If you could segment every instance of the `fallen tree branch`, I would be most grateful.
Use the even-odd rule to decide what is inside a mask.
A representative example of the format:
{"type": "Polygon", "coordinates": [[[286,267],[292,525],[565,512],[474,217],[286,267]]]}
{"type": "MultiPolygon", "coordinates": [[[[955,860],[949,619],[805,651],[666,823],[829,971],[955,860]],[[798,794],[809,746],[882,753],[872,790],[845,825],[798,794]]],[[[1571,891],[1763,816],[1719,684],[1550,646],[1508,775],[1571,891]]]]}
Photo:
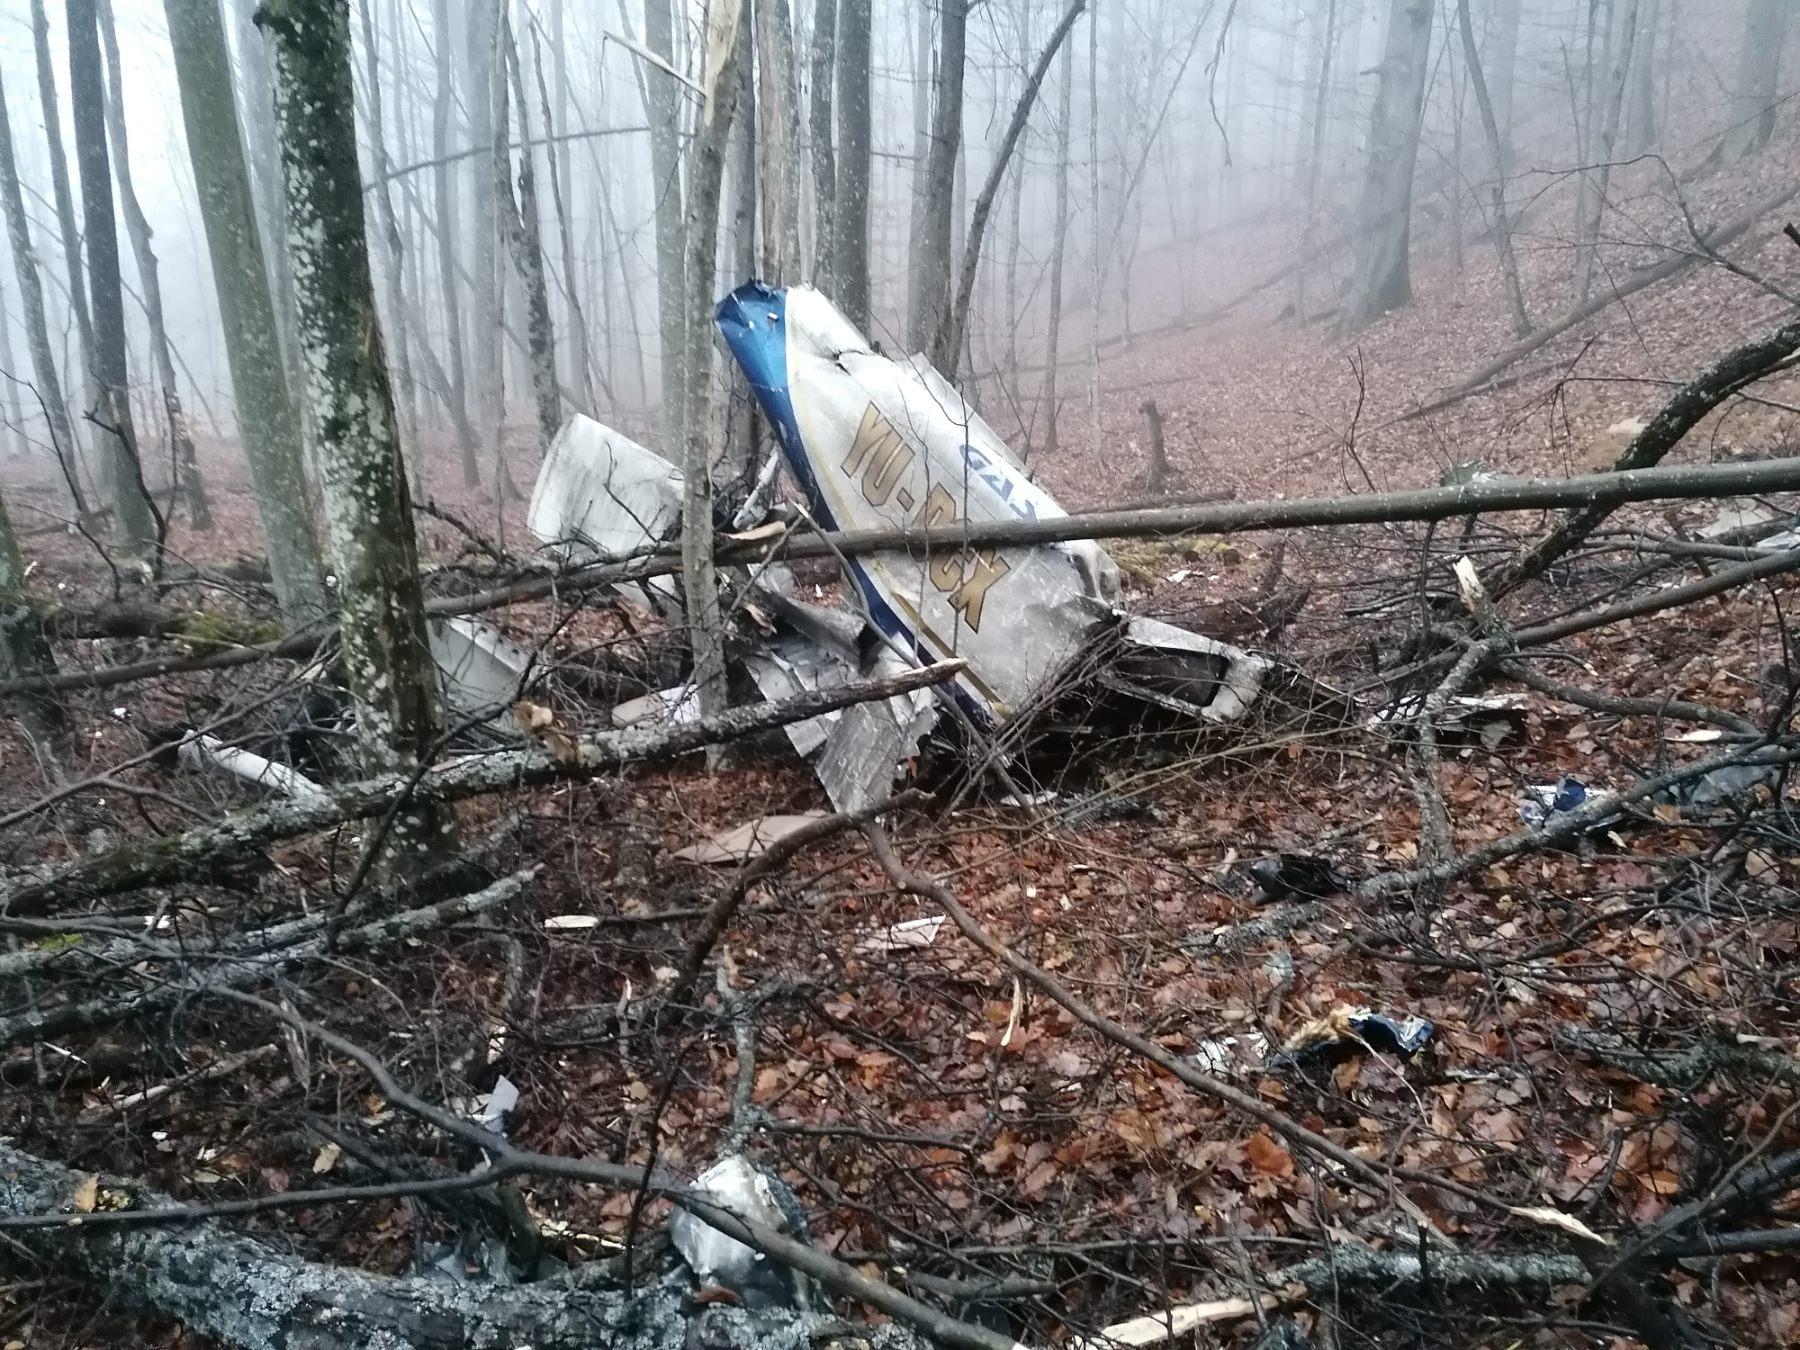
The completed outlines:
{"type": "MultiPolygon", "coordinates": [[[[729,541],[714,556],[719,565],[903,551],[921,556],[937,550],[995,545],[1020,547],[1085,539],[1143,538],[1311,527],[1443,520],[1493,512],[1616,506],[1635,502],[1751,495],[1800,489],[1800,456],[1735,464],[1643,469],[1555,478],[1519,478],[1336,497],[1221,503],[1122,511],[1098,511],[1026,521],[968,521],[922,529],[870,529],[787,537],[774,543],[729,541]]],[[[326,634],[318,629],[271,644],[230,649],[202,657],[168,657],[116,667],[0,681],[0,698],[49,691],[109,687],[159,675],[230,668],[270,659],[310,656],[326,634]]],[[[679,553],[661,549],[627,561],[603,563],[530,579],[470,595],[427,601],[426,610],[432,616],[466,615],[554,596],[573,597],[592,590],[679,572],[679,553]]]]}
{"type": "Polygon", "coordinates": [[[509,789],[591,778],[632,764],[662,761],[714,744],[725,743],[857,703],[882,699],[941,682],[963,668],[962,661],[948,661],[878,680],[864,681],[737,708],[675,727],[639,727],[598,734],[559,760],[537,747],[449,761],[422,775],[391,774],[344,785],[323,798],[274,800],[170,836],[130,845],[68,866],[13,875],[0,882],[0,915],[38,915],[58,901],[116,893],[145,886],[212,875],[252,857],[269,844],[353,820],[380,815],[409,790],[419,800],[442,804],[509,789]]]}
{"type": "MultiPolygon", "coordinates": [[[[1800,321],[1792,322],[1741,346],[1717,360],[1683,386],[1631,440],[1612,467],[1617,472],[1653,467],[1697,425],[1731,396],[1789,363],[1800,348],[1800,321]]],[[[1590,502],[1566,513],[1553,530],[1520,557],[1503,565],[1484,580],[1490,595],[1498,601],[1522,585],[1541,576],[1553,564],[1579,545],[1610,514],[1610,506],[1590,502]]]]}
{"type": "Polygon", "coordinates": [[[1620,279],[1611,288],[1522,339],[1434,400],[1432,410],[1439,410],[1476,393],[1513,364],[1616,303],[1662,281],[1667,280],[1711,258],[1713,251],[1747,233],[1758,221],[1800,195],[1800,185],[1780,193],[1731,222],[1706,233],[1699,241],[1703,251],[1682,253],[1620,279]]]}
{"type": "MultiPolygon", "coordinates": [[[[328,950],[329,936],[322,931],[302,940],[259,953],[191,954],[195,968],[141,990],[103,993],[98,997],[70,1004],[43,1006],[41,997],[30,1011],[0,1020],[0,1046],[91,1029],[148,1013],[200,994],[264,981],[299,963],[319,957],[328,950]]],[[[470,894],[380,919],[337,934],[335,950],[345,952],[375,949],[488,912],[515,899],[540,868],[533,865],[470,894]]],[[[173,960],[184,955],[177,949],[164,953],[173,960]]]]}

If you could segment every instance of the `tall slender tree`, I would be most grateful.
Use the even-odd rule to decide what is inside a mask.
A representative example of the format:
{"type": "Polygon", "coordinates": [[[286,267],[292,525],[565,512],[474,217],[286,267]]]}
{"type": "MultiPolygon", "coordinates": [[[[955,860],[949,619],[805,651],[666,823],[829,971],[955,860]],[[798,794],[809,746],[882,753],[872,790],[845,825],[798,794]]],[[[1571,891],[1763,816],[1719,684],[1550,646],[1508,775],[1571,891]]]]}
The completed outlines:
{"type": "MultiPolygon", "coordinates": [[[[682,551],[684,594],[693,656],[694,681],[703,714],[721,710],[728,702],[722,617],[713,559],[712,477],[713,437],[712,324],[695,320],[684,367],[686,391],[682,551]]],[[[687,274],[694,314],[709,315],[713,306],[721,191],[727,141],[738,97],[739,0],[714,0],[708,11],[700,119],[696,134],[688,196],[687,274]]]]}
{"type": "Polygon", "coordinates": [[[1346,328],[1356,329],[1409,302],[1412,296],[1410,257],[1413,177],[1420,140],[1435,0],[1389,0],[1385,45],[1371,127],[1364,180],[1356,219],[1357,255],[1354,289],[1346,312],[1346,328]]]}
{"type": "Polygon", "coordinates": [[[1723,142],[1727,159],[1743,159],[1758,152],[1772,140],[1780,108],[1779,90],[1782,54],[1792,14],[1792,0],[1750,0],[1741,39],[1732,109],[1732,123],[1723,142]]]}
{"type": "Polygon", "coordinates": [[[1064,291],[1064,278],[1070,220],[1070,166],[1074,73],[1072,44],[1065,44],[1062,54],[1055,152],[1055,216],[1051,253],[1044,379],[1040,399],[1045,419],[1044,452],[1053,454],[1058,448],[1058,431],[1060,344],[1064,291]]]}
{"type": "Polygon", "coordinates": [[[105,119],[105,100],[95,0],[69,0],[67,7],[71,99],[85,228],[84,243],[92,303],[93,348],[89,358],[100,401],[94,413],[119,545],[125,557],[154,565],[162,540],[162,523],[144,482],[130,403],[123,295],[105,119]]]}
{"type": "Polygon", "coordinates": [[[76,468],[78,460],[73,428],[51,339],[37,254],[32,241],[19,175],[3,77],[0,75],[0,209],[4,209],[10,252],[19,288],[23,322],[37,395],[43,406],[54,452],[60,457],[69,481],[79,484],[76,468]]]}
{"type": "Polygon", "coordinates": [[[1637,37],[1639,0],[1620,0],[1616,26],[1607,33],[1611,59],[1599,112],[1599,126],[1591,125],[1587,161],[1582,167],[1578,197],[1577,241],[1572,309],[1585,304],[1591,294],[1598,261],[1600,238],[1608,200],[1613,156],[1628,88],[1628,79],[1637,37]]]}
{"type": "Polygon", "coordinates": [[[508,18],[500,16],[500,44],[507,80],[496,80],[495,116],[496,128],[495,189],[499,204],[502,232],[525,298],[527,347],[541,451],[547,451],[561,423],[561,394],[557,375],[555,330],[549,302],[530,122],[518,50],[508,18]],[[517,105],[520,152],[515,198],[510,167],[511,107],[517,105]],[[513,98],[507,97],[509,80],[513,98]]]}
{"type": "MultiPolygon", "coordinates": [[[[330,559],[336,583],[343,668],[356,711],[358,748],[366,772],[407,771],[433,752],[440,725],[436,677],[427,642],[415,534],[367,249],[363,197],[352,111],[349,0],[266,0],[259,19],[274,35],[276,102],[301,331],[319,424],[317,448],[330,559]]],[[[430,844],[453,828],[450,818],[417,803],[397,820],[399,842],[415,848],[430,844]]]]}
{"type": "Polygon", "coordinates": [[[833,273],[835,246],[833,235],[837,211],[838,176],[833,135],[833,117],[836,34],[838,15],[837,0],[815,0],[810,60],[809,123],[814,190],[814,243],[812,265],[812,283],[829,294],[836,294],[833,273]]]}
{"type": "Polygon", "coordinates": [[[1531,331],[1531,324],[1512,241],[1512,227],[1506,195],[1507,172],[1505,166],[1507,151],[1485,77],[1484,69],[1475,40],[1469,0],[1455,0],[1465,62],[1476,98],[1493,166],[1490,225],[1516,334],[1522,337],[1531,331]]]}
{"type": "Polygon", "coordinates": [[[164,0],[190,163],[193,171],[225,339],[225,350],[252,487],[259,506],[270,570],[278,601],[292,622],[311,622],[325,613],[319,550],[304,470],[300,417],[290,394],[270,281],[258,229],[256,208],[234,101],[225,32],[215,0],[164,0]]]}
{"type": "Polygon", "coordinates": [[[135,261],[148,333],[150,350],[161,392],[164,417],[173,452],[172,459],[195,529],[212,529],[211,512],[192,437],[181,400],[165,324],[159,271],[151,227],[141,208],[133,183],[124,105],[122,73],[111,0],[98,0],[97,12],[107,68],[106,120],[120,202],[135,261]]]}
{"type": "Polygon", "coordinates": [[[908,347],[922,352],[932,341],[949,302],[953,251],[953,213],[956,171],[961,148],[968,0],[943,0],[940,9],[940,41],[937,54],[938,76],[925,175],[923,213],[913,245],[916,265],[911,268],[912,286],[908,307],[908,347]]]}
{"type": "Polygon", "coordinates": [[[468,406],[460,296],[461,286],[456,260],[458,229],[456,182],[450,161],[450,123],[455,101],[455,63],[452,58],[454,42],[450,0],[433,0],[433,41],[437,63],[432,107],[433,181],[436,253],[448,364],[446,400],[457,443],[465,483],[479,482],[478,441],[468,406]]]}
{"type": "MultiPolygon", "coordinates": [[[[506,349],[502,336],[503,291],[498,270],[499,200],[493,168],[499,145],[494,116],[494,90],[505,82],[497,63],[498,25],[502,0],[467,0],[463,100],[468,114],[470,146],[478,152],[473,161],[473,179],[467,225],[470,244],[471,340],[477,426],[497,438],[504,418],[503,371],[506,349]]],[[[473,486],[479,479],[465,462],[464,485],[473,486]]]]}
{"type": "Polygon", "coordinates": [[[838,198],[833,241],[834,253],[833,274],[839,305],[847,317],[866,332],[870,321],[869,247],[868,243],[871,166],[871,0],[842,0],[837,47],[838,198]]]}
{"type": "MultiPolygon", "coordinates": [[[[664,71],[649,68],[640,75],[649,126],[657,259],[659,331],[665,434],[669,445],[685,445],[688,387],[685,372],[689,332],[685,197],[682,178],[676,81],[664,71]]],[[[675,69],[673,0],[646,0],[645,30],[648,49],[675,69]]]]}
{"type": "Polygon", "coordinates": [[[755,11],[758,126],[757,141],[763,202],[762,275],[775,284],[793,279],[799,263],[799,164],[800,144],[796,63],[788,0],[753,0],[755,11]]]}

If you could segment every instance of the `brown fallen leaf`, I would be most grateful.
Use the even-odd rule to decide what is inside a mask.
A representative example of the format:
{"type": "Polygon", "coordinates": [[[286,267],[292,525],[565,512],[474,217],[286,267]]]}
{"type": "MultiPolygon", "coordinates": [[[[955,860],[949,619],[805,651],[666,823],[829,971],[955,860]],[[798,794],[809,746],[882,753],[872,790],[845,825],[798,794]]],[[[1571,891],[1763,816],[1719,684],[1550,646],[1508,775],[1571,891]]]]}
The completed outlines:
{"type": "Polygon", "coordinates": [[[79,1213],[93,1213],[97,1205],[99,1192],[99,1183],[97,1175],[89,1174],[79,1182],[69,1201],[68,1208],[79,1213]]]}

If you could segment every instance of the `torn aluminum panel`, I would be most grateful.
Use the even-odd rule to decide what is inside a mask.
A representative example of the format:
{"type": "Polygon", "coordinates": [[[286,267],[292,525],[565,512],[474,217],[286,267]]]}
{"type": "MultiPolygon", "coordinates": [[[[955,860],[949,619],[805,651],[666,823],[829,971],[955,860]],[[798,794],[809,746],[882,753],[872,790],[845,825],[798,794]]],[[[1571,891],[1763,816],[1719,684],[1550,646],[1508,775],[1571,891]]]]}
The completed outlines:
{"type": "Polygon", "coordinates": [[[1273,663],[1228,645],[1155,619],[1120,615],[1124,622],[1122,650],[1100,682],[1174,712],[1212,722],[1232,722],[1243,716],[1260,693],[1273,663]]]}
{"type": "Polygon", "coordinates": [[[511,737],[521,734],[512,710],[529,683],[532,672],[532,655],[493,627],[461,617],[428,621],[428,638],[447,707],[459,719],[477,719],[491,729],[511,737]]]}
{"type": "Polygon", "coordinates": [[[250,751],[229,744],[210,734],[198,733],[181,741],[177,749],[178,762],[191,769],[214,769],[225,772],[252,784],[301,800],[321,799],[328,795],[320,785],[292,767],[274,762],[250,751]]]}
{"type": "MultiPolygon", "coordinates": [[[[828,529],[940,526],[969,522],[1028,520],[1065,514],[1053,498],[1023,476],[1004,444],[942,378],[923,378],[917,365],[880,356],[821,294],[804,286],[777,290],[752,283],[736,290],[718,307],[718,324],[777,433],[787,464],[819,524],[828,529]]],[[[940,550],[922,561],[900,552],[849,559],[850,578],[872,623],[923,662],[965,656],[970,667],[952,681],[953,694],[979,725],[993,726],[1040,695],[1106,616],[1117,593],[1117,569],[1099,546],[1087,541],[1046,546],[940,550]]]]}
{"type": "MultiPolygon", "coordinates": [[[[565,422],[552,442],[538,474],[528,512],[527,527],[565,562],[580,564],[618,560],[638,556],[673,537],[680,524],[683,477],[680,468],[626,436],[578,413],[565,422]]],[[[675,579],[664,576],[618,588],[660,610],[679,601],[675,579]]]]}

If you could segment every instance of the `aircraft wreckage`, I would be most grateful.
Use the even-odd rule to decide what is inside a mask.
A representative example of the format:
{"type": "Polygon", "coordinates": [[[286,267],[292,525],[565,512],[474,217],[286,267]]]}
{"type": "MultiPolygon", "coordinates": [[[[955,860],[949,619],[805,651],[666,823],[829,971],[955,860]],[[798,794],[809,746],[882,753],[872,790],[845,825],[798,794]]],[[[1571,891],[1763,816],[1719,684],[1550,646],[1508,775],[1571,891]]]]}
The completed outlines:
{"type": "MultiPolygon", "coordinates": [[[[1122,612],[1118,568],[1098,543],[1084,542],[883,552],[841,560],[847,606],[804,600],[792,571],[777,561],[731,570],[722,580],[757,627],[751,641],[732,643],[735,665],[769,699],[958,656],[968,664],[946,687],[853,707],[786,728],[795,751],[810,760],[835,808],[853,812],[888,796],[897,773],[935,730],[962,740],[998,734],[1028,709],[1127,704],[1188,726],[1242,719],[1282,671],[1270,660],[1167,623],[1122,612]]],[[[716,308],[717,325],[773,431],[777,446],[735,524],[740,529],[758,524],[781,465],[802,499],[797,513],[823,530],[930,527],[1066,516],[989,425],[921,355],[897,361],[879,352],[819,291],[747,284],[732,292],[716,308]]],[[[616,560],[665,545],[679,529],[683,476],[674,464],[623,435],[579,414],[566,422],[548,451],[530,502],[528,527],[568,563],[616,560]]],[[[686,685],[623,704],[612,715],[620,723],[698,716],[697,699],[686,685]]],[[[666,576],[629,587],[632,598],[679,622],[680,589],[666,576]]]]}

